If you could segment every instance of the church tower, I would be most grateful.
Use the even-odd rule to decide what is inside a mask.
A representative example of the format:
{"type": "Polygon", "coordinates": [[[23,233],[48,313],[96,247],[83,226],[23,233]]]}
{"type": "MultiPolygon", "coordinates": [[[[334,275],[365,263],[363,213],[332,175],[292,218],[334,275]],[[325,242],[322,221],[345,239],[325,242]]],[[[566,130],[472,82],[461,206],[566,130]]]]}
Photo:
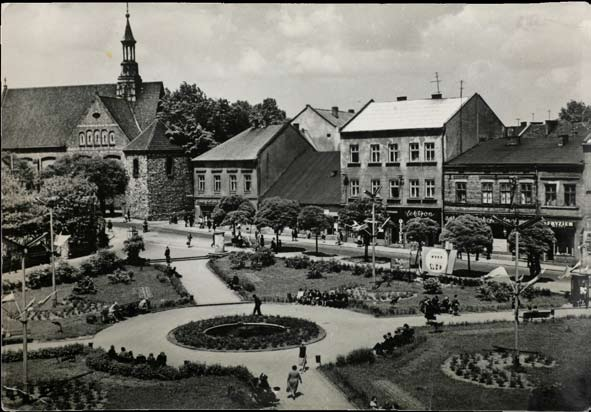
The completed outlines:
{"type": "Polygon", "coordinates": [[[117,91],[117,95],[131,102],[135,101],[137,96],[141,90],[142,80],[139,74],[138,64],[135,60],[135,46],[136,42],[133,36],[129,20],[130,15],[127,8],[126,15],[126,26],[123,40],[121,41],[123,50],[123,60],[121,64],[122,70],[120,75],[118,78],[117,91]]]}

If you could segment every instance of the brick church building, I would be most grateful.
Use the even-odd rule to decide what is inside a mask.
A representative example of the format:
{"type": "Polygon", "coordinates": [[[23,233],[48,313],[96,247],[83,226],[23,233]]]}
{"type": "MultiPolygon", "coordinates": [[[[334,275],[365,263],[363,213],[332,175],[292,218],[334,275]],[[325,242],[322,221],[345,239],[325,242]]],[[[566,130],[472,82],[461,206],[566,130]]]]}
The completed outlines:
{"type": "Polygon", "coordinates": [[[3,167],[10,167],[10,158],[19,158],[27,161],[39,172],[63,155],[77,153],[88,157],[97,156],[122,162],[128,173],[130,181],[126,194],[119,199],[114,199],[117,208],[130,212],[132,217],[153,220],[167,218],[170,214],[183,211],[186,197],[191,191],[189,164],[179,147],[171,144],[164,134],[165,128],[156,120],[164,92],[163,82],[144,82],[140,76],[135,49],[135,41],[127,12],[125,31],[121,41],[123,56],[121,71],[116,83],[11,89],[4,85],[1,103],[2,128],[1,132],[3,167]],[[157,200],[147,193],[150,187],[159,187],[159,196],[157,200]]]}

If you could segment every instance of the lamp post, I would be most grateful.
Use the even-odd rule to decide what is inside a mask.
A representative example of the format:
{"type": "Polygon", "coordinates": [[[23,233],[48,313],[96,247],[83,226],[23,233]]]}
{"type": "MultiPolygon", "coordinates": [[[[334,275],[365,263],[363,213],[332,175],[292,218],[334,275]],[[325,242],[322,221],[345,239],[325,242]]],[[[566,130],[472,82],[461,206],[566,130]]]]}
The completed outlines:
{"type": "Polygon", "coordinates": [[[365,191],[364,193],[371,199],[372,205],[372,217],[371,221],[372,227],[371,237],[372,245],[372,275],[374,286],[376,282],[375,257],[375,225],[376,221],[375,216],[375,203],[378,197],[378,194],[382,186],[378,186],[373,192],[365,191]]]}
{"type": "Polygon", "coordinates": [[[49,198],[45,201],[37,197],[36,200],[40,203],[44,205],[49,208],[50,224],[50,249],[51,257],[52,279],[52,287],[53,297],[52,304],[54,307],[57,306],[58,301],[57,296],[56,282],[55,271],[55,259],[54,242],[53,219],[53,202],[57,200],[57,197],[53,197],[49,198]]]}

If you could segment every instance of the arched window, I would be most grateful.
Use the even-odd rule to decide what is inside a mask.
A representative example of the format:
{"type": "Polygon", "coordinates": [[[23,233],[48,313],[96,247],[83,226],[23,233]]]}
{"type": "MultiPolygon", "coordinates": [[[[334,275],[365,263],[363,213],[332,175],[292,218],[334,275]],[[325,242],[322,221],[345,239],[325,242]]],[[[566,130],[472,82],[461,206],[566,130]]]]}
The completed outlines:
{"type": "Polygon", "coordinates": [[[115,135],[113,131],[110,131],[109,134],[109,144],[112,146],[116,145],[115,144],[115,135]]]}
{"type": "Polygon", "coordinates": [[[169,156],[166,159],[166,173],[168,177],[173,177],[174,170],[173,169],[173,158],[169,156]]]}
{"type": "Polygon", "coordinates": [[[93,142],[93,137],[92,132],[91,130],[87,130],[86,135],[86,143],[88,146],[92,146],[93,142]]]}
{"type": "Polygon", "coordinates": [[[79,145],[81,146],[85,146],[86,142],[86,137],[84,132],[80,132],[79,135],[79,145]]]}
{"type": "Polygon", "coordinates": [[[106,130],[102,130],[101,135],[102,140],[102,144],[103,146],[107,146],[109,144],[108,139],[108,134],[106,130]]]}
{"type": "Polygon", "coordinates": [[[139,159],[135,158],[133,160],[133,176],[134,178],[138,178],[139,176],[139,159]]]}
{"type": "Polygon", "coordinates": [[[95,130],[94,133],[94,142],[95,146],[99,146],[100,144],[100,132],[99,130],[95,130]]]}

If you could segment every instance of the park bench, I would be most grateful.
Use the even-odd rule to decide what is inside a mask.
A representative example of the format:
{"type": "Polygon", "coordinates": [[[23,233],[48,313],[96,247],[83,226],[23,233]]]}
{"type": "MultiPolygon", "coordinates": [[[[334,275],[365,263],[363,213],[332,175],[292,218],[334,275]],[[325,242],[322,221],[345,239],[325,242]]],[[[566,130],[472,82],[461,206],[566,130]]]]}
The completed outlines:
{"type": "Polygon", "coordinates": [[[432,326],[433,328],[433,332],[439,332],[443,331],[441,329],[444,323],[443,321],[439,322],[431,320],[429,320],[428,322],[427,320],[427,325],[432,326]]]}
{"type": "Polygon", "coordinates": [[[539,319],[546,319],[552,317],[554,320],[554,316],[555,314],[554,309],[547,311],[532,310],[524,312],[523,312],[522,316],[525,323],[526,322],[530,320],[539,319]]]}

